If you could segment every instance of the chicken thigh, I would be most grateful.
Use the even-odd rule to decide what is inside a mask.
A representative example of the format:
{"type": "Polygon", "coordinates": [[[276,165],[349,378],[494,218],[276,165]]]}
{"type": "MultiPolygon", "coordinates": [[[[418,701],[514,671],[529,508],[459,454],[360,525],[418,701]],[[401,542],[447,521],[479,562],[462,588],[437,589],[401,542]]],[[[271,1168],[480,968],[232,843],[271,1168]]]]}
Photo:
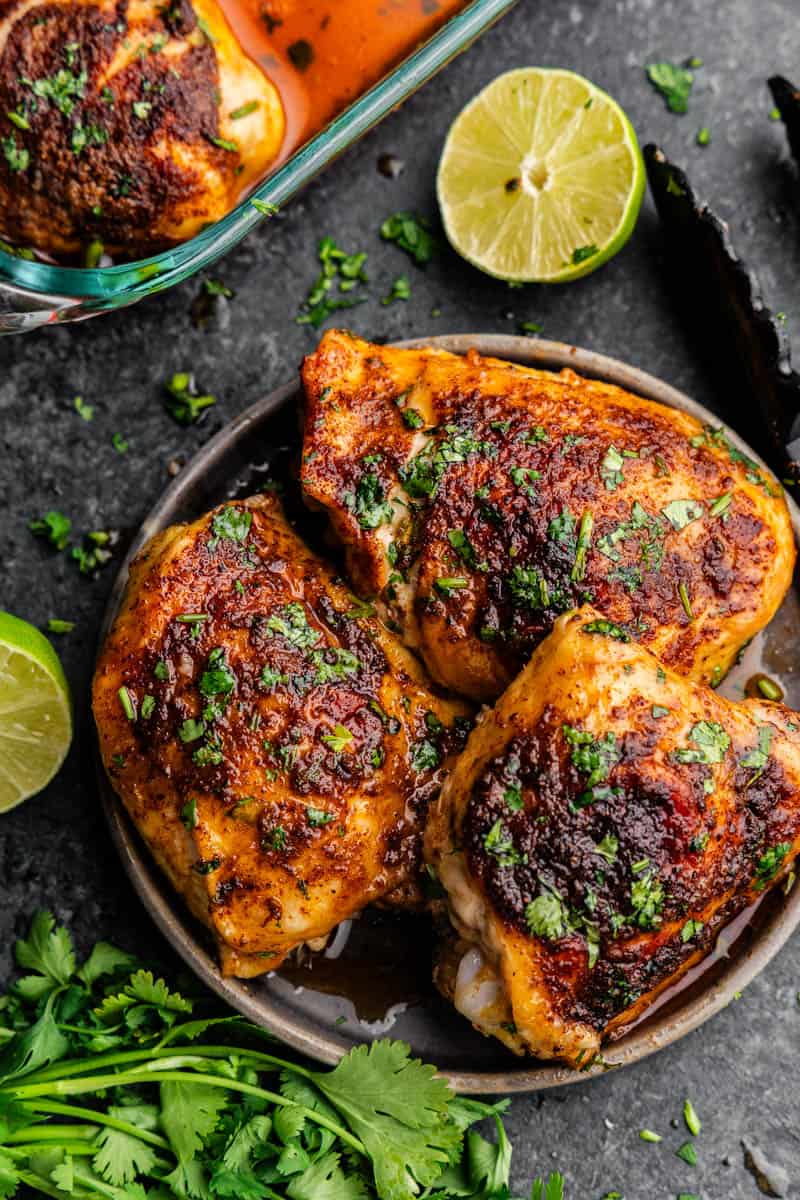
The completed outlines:
{"type": "Polygon", "coordinates": [[[593,1059],[604,1036],[622,1031],[670,984],[710,951],[723,925],[789,873],[800,845],[800,718],[778,704],[753,700],[736,705],[668,670],[620,628],[588,606],[560,618],[527,667],[477,725],[430,815],[425,845],[427,859],[446,892],[450,916],[461,941],[447,940],[436,980],[464,1015],[515,1051],[580,1065],[593,1059]]]}
{"type": "Polygon", "coordinates": [[[345,546],[352,579],[360,593],[378,597],[390,622],[420,654],[435,680],[475,700],[492,700],[509,683],[559,614],[590,601],[682,675],[716,684],[729,669],[741,647],[772,618],[790,583],[795,556],[791,523],[779,485],[719,429],[704,428],[694,417],[567,371],[555,374],[468,354],[464,358],[434,348],[402,349],[372,345],[342,331],[331,331],[303,364],[307,408],[302,481],[308,500],[327,509],[336,534],[345,546]]]}
{"type": "Polygon", "coordinates": [[[298,944],[326,936],[337,923],[392,893],[406,903],[416,898],[423,816],[469,726],[469,707],[434,694],[418,662],[297,537],[271,496],[227,504],[191,524],[173,527],[156,536],[133,563],[123,606],[99,658],[92,702],[106,771],[151,851],[196,916],[208,924],[217,939],[225,973],[249,977],[274,968],[298,944]]]}
{"type": "Polygon", "coordinates": [[[184,240],[229,211],[242,193],[262,176],[279,151],[284,131],[284,111],[275,87],[241,49],[215,0],[118,0],[12,0],[4,5],[0,26],[0,105],[6,125],[0,158],[0,237],[52,256],[74,256],[92,245],[116,254],[139,258],[184,240]]]}

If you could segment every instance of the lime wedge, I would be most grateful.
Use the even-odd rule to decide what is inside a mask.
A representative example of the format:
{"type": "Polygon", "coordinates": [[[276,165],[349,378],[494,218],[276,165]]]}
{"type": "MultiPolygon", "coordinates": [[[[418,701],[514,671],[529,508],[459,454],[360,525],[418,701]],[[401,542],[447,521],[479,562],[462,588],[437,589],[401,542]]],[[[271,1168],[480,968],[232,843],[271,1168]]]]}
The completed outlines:
{"type": "Polygon", "coordinates": [[[448,133],[438,171],[437,192],[446,234],[456,251],[482,271],[510,282],[566,282],[588,274],[612,257],[626,242],[634,227],[644,192],[645,172],[635,132],[620,106],[584,77],[562,69],[522,68],[501,75],[480,92],[459,114],[448,133]]]}
{"type": "Polygon", "coordinates": [[[32,625],[0,610],[0,812],[7,811],[44,788],[60,768],[71,743],[72,725],[69,690],[59,659],[49,641],[32,625]]]}

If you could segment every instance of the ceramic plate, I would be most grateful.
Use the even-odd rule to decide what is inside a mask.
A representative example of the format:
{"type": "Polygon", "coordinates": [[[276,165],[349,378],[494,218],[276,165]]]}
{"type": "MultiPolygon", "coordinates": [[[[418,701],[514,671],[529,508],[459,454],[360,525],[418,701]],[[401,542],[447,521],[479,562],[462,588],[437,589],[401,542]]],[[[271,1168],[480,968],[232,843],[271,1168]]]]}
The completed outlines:
{"type": "MultiPolygon", "coordinates": [[[[482,1037],[436,993],[430,980],[431,937],[425,917],[394,917],[372,912],[339,927],[325,952],[254,981],[221,978],[208,934],[188,913],[154,865],[100,767],[100,787],[106,815],[124,866],[155,923],[194,972],[231,1006],[309,1057],[331,1064],[356,1043],[386,1034],[409,1042],[415,1055],[436,1063],[462,1093],[509,1093],[567,1084],[586,1077],[564,1066],[516,1058],[493,1040],[482,1037]]],[[[302,508],[290,470],[298,450],[298,380],[265,396],[213,437],[168,487],[139,530],[113,590],[103,629],[106,633],[121,601],[130,559],[154,533],[177,521],[191,520],[221,501],[258,492],[270,479],[286,482],[287,509],[311,542],[319,544],[321,528],[302,508]]],[[[604,1048],[604,1063],[587,1073],[628,1065],[684,1036],[725,1006],[773,957],[800,921],[800,886],[785,896],[776,889],[724,931],[712,956],[653,1006],[646,1017],[604,1048]]],[[[462,353],[472,346],[486,354],[541,368],[570,368],[719,425],[718,417],[651,375],[614,360],[564,344],[508,336],[460,335],[417,341],[462,353]]],[[[800,709],[799,649],[796,636],[800,612],[797,581],[770,627],[754,641],[720,690],[731,698],[741,698],[746,681],[761,670],[782,682],[788,705],[800,709]]],[[[789,501],[796,535],[800,536],[800,511],[789,501]]],[[[759,457],[729,430],[731,440],[753,457],[759,457]]]]}

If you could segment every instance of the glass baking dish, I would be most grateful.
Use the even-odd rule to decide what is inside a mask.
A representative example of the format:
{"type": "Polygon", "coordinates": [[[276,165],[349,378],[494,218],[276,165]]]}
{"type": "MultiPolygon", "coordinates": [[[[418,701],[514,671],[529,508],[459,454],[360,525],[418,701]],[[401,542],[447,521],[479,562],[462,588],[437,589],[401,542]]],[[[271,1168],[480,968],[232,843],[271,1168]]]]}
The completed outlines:
{"type": "Polygon", "coordinates": [[[409,96],[517,1],[513,0],[477,0],[453,17],[431,38],[304,145],[223,218],[183,244],[149,258],[107,267],[90,269],[57,266],[21,258],[0,250],[0,333],[25,332],[46,324],[82,320],[132,303],[173,286],[218,260],[264,218],[251,204],[253,198],[280,207],[339,154],[409,96]]]}

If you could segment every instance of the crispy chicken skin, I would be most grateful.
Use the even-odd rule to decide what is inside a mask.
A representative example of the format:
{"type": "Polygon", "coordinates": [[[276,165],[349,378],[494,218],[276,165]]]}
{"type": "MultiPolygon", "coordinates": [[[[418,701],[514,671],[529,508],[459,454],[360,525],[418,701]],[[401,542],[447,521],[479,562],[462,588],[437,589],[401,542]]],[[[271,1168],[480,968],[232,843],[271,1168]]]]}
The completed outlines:
{"type": "Polygon", "coordinates": [[[5,126],[0,159],[0,236],[53,256],[74,255],[98,239],[110,253],[139,258],[182,241],[229,211],[243,192],[261,176],[278,153],[284,132],[284,114],[277,90],[256,65],[243,54],[215,0],[49,0],[0,0],[0,104],[5,126]]]}
{"type": "Polygon", "coordinates": [[[257,497],[218,508],[192,524],[171,527],[152,540],[133,564],[123,606],[99,658],[92,702],[106,771],[151,851],[196,916],[209,925],[218,941],[224,973],[250,977],[274,968],[298,944],[326,936],[339,921],[398,890],[406,901],[414,889],[420,864],[421,822],[454,752],[463,744],[470,709],[433,694],[417,661],[296,536],[273,497],[257,497]]]}
{"type": "Polygon", "coordinates": [[[373,345],[343,331],[330,331],[302,366],[307,408],[302,481],[308,500],[324,507],[346,551],[353,583],[362,594],[376,595],[408,644],[419,651],[434,680],[477,700],[493,700],[507,685],[560,614],[587,600],[627,629],[674,670],[695,680],[719,681],[744,643],[771,620],[789,586],[796,552],[787,508],[776,482],[734,447],[723,431],[704,428],[693,417],[566,371],[555,374],[468,354],[465,358],[431,348],[405,350],[373,345]]]}
{"type": "Polygon", "coordinates": [[[500,700],[478,723],[430,814],[425,843],[426,857],[447,893],[451,919],[462,941],[447,944],[439,979],[462,1013],[513,1050],[579,1065],[594,1057],[604,1036],[622,1030],[664,989],[710,951],[723,925],[787,874],[800,847],[800,718],[779,705],[753,699],[737,705],[669,670],[589,606],[562,617],[500,700]]]}

